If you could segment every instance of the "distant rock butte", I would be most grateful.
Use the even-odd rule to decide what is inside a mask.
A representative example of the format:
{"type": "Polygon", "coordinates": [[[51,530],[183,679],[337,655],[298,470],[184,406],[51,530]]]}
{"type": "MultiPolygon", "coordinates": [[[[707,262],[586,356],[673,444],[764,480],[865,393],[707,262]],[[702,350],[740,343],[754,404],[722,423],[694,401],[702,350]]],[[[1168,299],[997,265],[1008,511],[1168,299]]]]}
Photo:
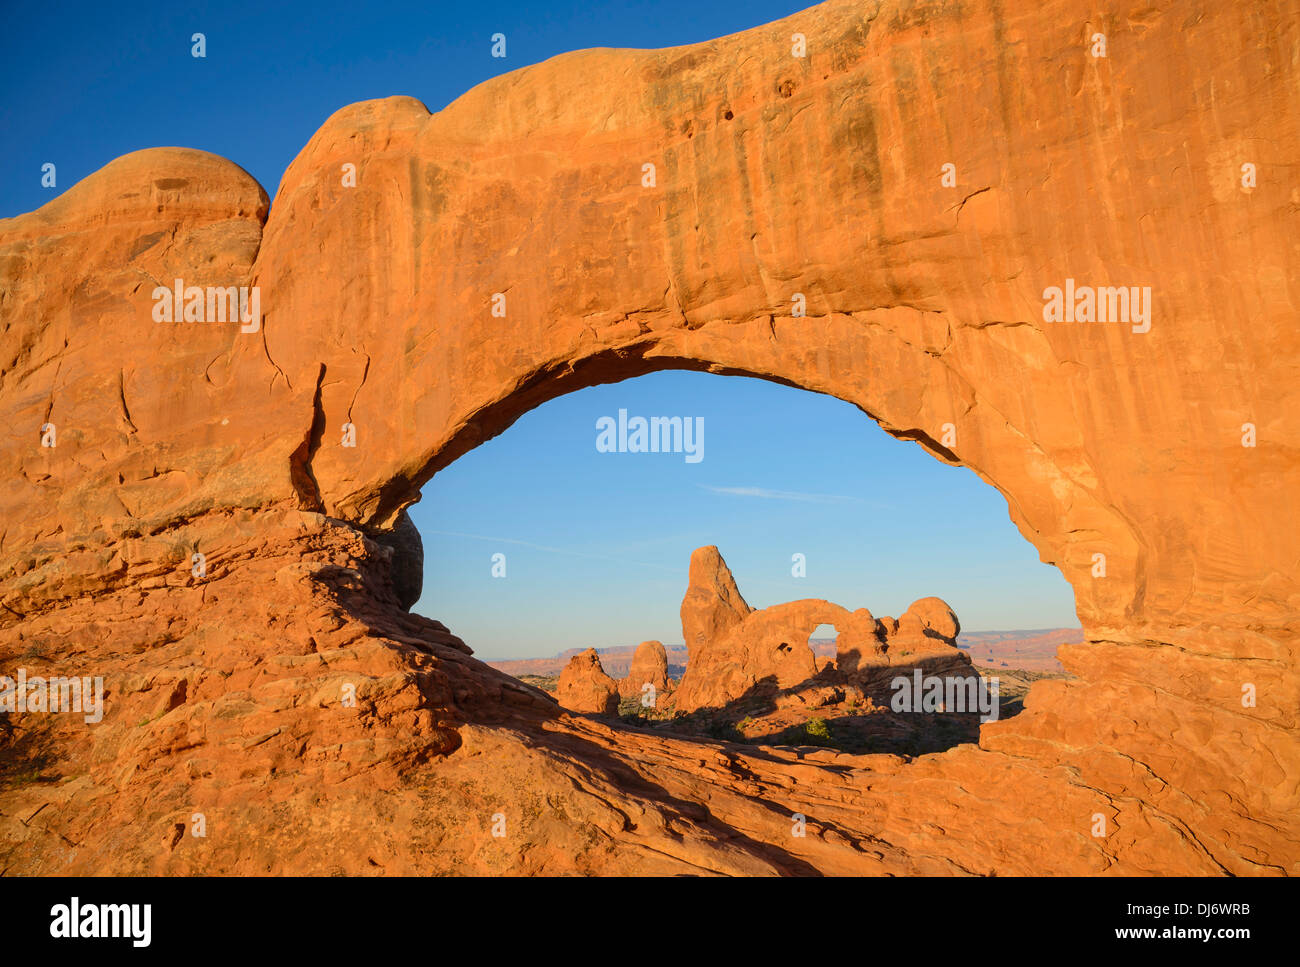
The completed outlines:
{"type": "MultiPolygon", "coordinates": [[[[683,49],[580,51],[490,79],[434,115],[409,96],[352,104],[330,117],[285,172],[274,200],[236,164],[200,151],[160,147],[120,157],[33,213],[0,221],[0,655],[0,673],[104,675],[105,719],[14,713],[0,732],[0,869],[15,873],[973,873],[1254,874],[1300,872],[1300,596],[1296,568],[1300,423],[1295,171],[1300,170],[1299,84],[1290,6],[1158,3],[1115,17],[1079,0],[973,0],[967,3],[835,0],[761,27],[683,49]],[[583,387],[681,368],[765,378],[844,399],[889,431],[998,488],[1019,531],[1072,585],[1084,643],[1059,650],[1071,678],[1034,683],[1022,714],[981,727],[979,741],[915,759],[682,741],[564,712],[551,698],[480,663],[446,626],[408,613],[418,550],[394,530],[431,476],[544,401],[583,387]],[[1151,327],[1042,321],[1044,290],[1066,283],[1151,286],[1151,327]],[[180,279],[190,286],[259,286],[261,326],[152,321],[152,290],[180,279]],[[207,837],[182,835],[194,812],[206,814],[207,837]],[[1092,58],[1087,35],[1105,31],[1109,56],[1092,58]],[[807,837],[788,836],[793,812],[807,816],[807,837]],[[508,816],[508,838],[490,835],[495,813],[508,816]],[[493,292],[507,295],[506,317],[491,316],[493,292]],[[807,37],[807,57],[790,56],[794,32],[807,37]]],[[[692,585],[710,592],[683,605],[696,634],[727,635],[751,614],[737,590],[692,565],[692,585]]],[[[840,628],[860,663],[877,658],[866,614],[840,628]]],[[[885,631],[920,643],[941,629],[928,611],[885,631]]],[[[768,655],[778,676],[802,674],[807,657],[768,655]]]]}
{"type": "Polygon", "coordinates": [[[669,669],[667,652],[662,643],[656,640],[643,641],[638,645],[631,662],[628,675],[619,682],[619,694],[625,698],[641,698],[646,694],[645,685],[652,685],[654,690],[655,705],[658,706],[660,697],[665,695],[673,688],[673,683],[669,676],[669,669]]]}

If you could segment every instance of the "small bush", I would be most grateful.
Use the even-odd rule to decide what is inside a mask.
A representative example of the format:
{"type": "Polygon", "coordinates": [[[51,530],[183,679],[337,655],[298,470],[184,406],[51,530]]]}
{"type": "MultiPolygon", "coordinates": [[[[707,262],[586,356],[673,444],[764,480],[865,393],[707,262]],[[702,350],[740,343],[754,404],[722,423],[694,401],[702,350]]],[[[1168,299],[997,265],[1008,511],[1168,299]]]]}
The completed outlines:
{"type": "Polygon", "coordinates": [[[826,721],[817,717],[809,719],[805,724],[804,731],[811,744],[822,745],[828,745],[831,741],[831,734],[826,721]]]}

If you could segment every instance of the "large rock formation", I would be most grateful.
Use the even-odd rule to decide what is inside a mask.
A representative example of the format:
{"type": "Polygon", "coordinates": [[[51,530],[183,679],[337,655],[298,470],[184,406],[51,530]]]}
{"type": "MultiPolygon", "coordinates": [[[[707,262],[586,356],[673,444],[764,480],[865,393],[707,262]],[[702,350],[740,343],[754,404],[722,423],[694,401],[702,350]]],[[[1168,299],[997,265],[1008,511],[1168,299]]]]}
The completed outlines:
{"type": "Polygon", "coordinates": [[[689,647],[689,662],[673,700],[675,710],[689,712],[704,708],[721,708],[737,700],[760,693],[771,694],[803,684],[833,668],[845,680],[881,684],[880,672],[888,671],[891,678],[900,666],[923,667],[927,674],[975,676],[968,657],[954,646],[960,627],[950,607],[938,597],[927,597],[912,604],[901,619],[875,619],[866,608],[853,611],[821,599],[803,599],[753,611],[745,604],[729,568],[716,547],[708,546],[693,551],[687,591],[681,609],[684,634],[689,647]],[[833,666],[819,667],[808,639],[823,624],[833,625],[837,633],[837,659],[833,666]]]}
{"type": "Polygon", "coordinates": [[[684,872],[1271,873],[1300,871],[1298,505],[1286,486],[1300,452],[1294,174],[1300,143],[1294,0],[1271,6],[1158,2],[1122,15],[1075,0],[835,0],[763,27],[685,49],[580,51],[493,79],[434,115],[410,97],[357,103],[331,116],[285,173],[274,202],[235,164],[198,151],[153,148],[114,161],[36,212],[0,222],[0,475],[0,670],[105,676],[106,717],[91,728],[63,716],[13,715],[0,778],[0,870],[30,872],[684,872]],[[968,467],[1003,494],[1016,527],[1072,583],[1086,642],[1060,655],[1076,680],[1035,685],[1020,716],[983,727],[979,744],[916,759],[712,750],[576,717],[474,660],[446,630],[403,611],[389,549],[378,543],[432,475],[539,403],[566,392],[667,367],[764,377],[839,397],[943,461],[968,467]],[[1150,285],[1150,327],[1044,321],[1045,290],[1067,286],[1150,285]],[[258,286],[261,325],[153,321],[153,292],[180,279],[187,286],[258,286]],[[807,838],[786,836],[791,811],[809,816],[807,838]],[[182,835],[196,811],[208,816],[206,839],[182,835]],[[506,839],[489,835],[495,812],[515,816],[506,839]],[[806,35],[807,57],[791,57],[792,33],[806,35]],[[1107,35],[1107,57],[1091,55],[1091,34],[1107,35]]]}
{"type": "Polygon", "coordinates": [[[685,644],[693,662],[697,651],[712,641],[724,636],[740,624],[753,610],[744,600],[729,569],[716,546],[699,547],[691,554],[688,576],[688,587],[681,606],[680,612],[685,644]]]}
{"type": "Polygon", "coordinates": [[[560,674],[556,695],[557,699],[564,707],[576,712],[600,715],[613,715],[617,713],[619,702],[619,684],[604,672],[596,649],[590,648],[574,656],[560,674]]]}

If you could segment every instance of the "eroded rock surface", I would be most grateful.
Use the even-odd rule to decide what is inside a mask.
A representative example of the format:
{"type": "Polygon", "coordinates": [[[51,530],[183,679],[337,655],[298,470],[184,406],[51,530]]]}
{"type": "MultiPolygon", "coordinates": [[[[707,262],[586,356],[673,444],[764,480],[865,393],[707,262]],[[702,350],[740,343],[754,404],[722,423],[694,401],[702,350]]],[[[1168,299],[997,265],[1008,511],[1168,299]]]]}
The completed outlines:
{"type": "Polygon", "coordinates": [[[696,549],[692,554],[689,565],[688,586],[680,611],[685,644],[693,661],[697,650],[725,636],[742,622],[753,610],[744,600],[729,569],[716,546],[711,545],[696,549]]]}
{"type": "Polygon", "coordinates": [[[923,668],[926,674],[975,677],[968,657],[955,647],[959,624],[950,607],[936,596],[913,602],[901,619],[875,619],[865,607],[854,611],[821,599],[803,599],[753,611],[745,604],[731,572],[716,546],[698,548],[692,555],[688,588],[681,609],[684,634],[689,647],[689,662],[672,702],[680,713],[720,707],[761,692],[772,695],[818,679],[880,684],[904,666],[923,668]],[[833,625],[837,633],[837,660],[833,665],[819,666],[808,639],[823,624],[833,625]]]}
{"type": "MultiPolygon", "coordinates": [[[[117,159],[36,212],[0,222],[0,672],[103,675],[108,692],[101,724],[31,713],[8,717],[0,785],[0,871],[29,872],[671,872],[1272,873],[1300,871],[1296,538],[1300,508],[1289,487],[1300,454],[1295,212],[1300,146],[1295,5],[1157,3],[1124,15],[1073,0],[835,3],[689,49],[581,51],[493,79],[435,114],[406,97],[350,105],[329,118],[284,175],[274,201],[238,166],[200,151],[155,148],[117,159]],[[762,749],[669,739],[578,716],[474,660],[448,630],[403,610],[391,550],[379,543],[430,476],[540,403],[568,391],[670,367],[764,377],[842,398],[939,459],[969,467],[1003,494],[1016,527],[1072,584],[1086,641],[1060,653],[1074,679],[1036,683],[1020,716],[982,727],[979,743],[916,759],[762,749]],[[199,286],[260,286],[261,326],[153,322],[151,292],[177,279],[199,286]],[[1043,291],[1066,283],[1151,286],[1151,326],[1043,322],[1043,291]],[[183,835],[194,812],[207,816],[207,838],[183,835]],[[1089,55],[1090,32],[1108,34],[1108,57],[1089,55]],[[807,838],[787,836],[793,811],[808,816],[807,838]],[[791,33],[808,37],[808,57],[790,57],[791,33]],[[492,293],[507,294],[507,316],[491,317],[492,293]],[[489,835],[495,813],[506,814],[509,836],[489,835]],[[341,185],[342,164],[357,165],[357,187],[341,185]]],[[[750,613],[738,591],[713,610],[692,605],[692,627],[724,632],[750,613]]],[[[898,629],[919,642],[943,623],[918,616],[898,629]]]]}
{"type": "Polygon", "coordinates": [[[619,701],[619,683],[605,673],[595,649],[590,648],[573,656],[561,673],[557,688],[557,698],[561,705],[575,712],[611,716],[617,714],[619,701]]]}

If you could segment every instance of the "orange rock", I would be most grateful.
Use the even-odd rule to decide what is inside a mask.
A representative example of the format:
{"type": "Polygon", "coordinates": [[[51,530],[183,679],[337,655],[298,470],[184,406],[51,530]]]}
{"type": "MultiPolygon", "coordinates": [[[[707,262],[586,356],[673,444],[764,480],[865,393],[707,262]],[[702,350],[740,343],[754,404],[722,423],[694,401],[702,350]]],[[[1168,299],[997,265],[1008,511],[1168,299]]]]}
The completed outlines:
{"type": "Polygon", "coordinates": [[[888,665],[925,663],[933,674],[945,674],[945,669],[970,671],[969,656],[956,648],[956,640],[961,628],[956,616],[946,602],[936,596],[915,601],[897,621],[887,618],[877,622],[877,634],[882,643],[884,661],[867,661],[861,665],[888,665]]]}
{"type": "Polygon", "coordinates": [[[732,575],[716,546],[699,547],[692,553],[689,567],[688,588],[682,603],[680,612],[685,642],[692,662],[696,660],[696,649],[722,637],[739,624],[753,610],[743,599],[732,575]]]}
{"type": "Polygon", "coordinates": [[[959,621],[948,604],[938,597],[927,597],[914,602],[908,609],[900,621],[916,622],[925,636],[939,639],[950,645],[954,644],[960,632],[959,621]]]}
{"type": "Polygon", "coordinates": [[[619,684],[604,672],[595,649],[590,648],[585,651],[573,656],[560,675],[557,691],[557,698],[560,704],[573,711],[590,714],[611,716],[617,714],[619,702],[619,684]]]}
{"type": "MultiPolygon", "coordinates": [[[[686,49],[581,51],[491,79],[434,115],[409,97],[351,104],[328,119],[285,173],[269,212],[266,193],[235,164],[195,150],[151,148],[114,161],[36,212],[0,221],[0,521],[0,669],[104,675],[108,692],[103,723],[9,721],[0,756],[0,865],[10,873],[185,872],[1300,873],[1300,595],[1294,558],[1300,506],[1286,485],[1299,464],[1293,162],[1300,145],[1292,39],[1285,14],[1247,4],[1161,5],[1107,22],[1109,56],[1092,58],[1082,34],[1097,12],[1081,0],[948,5],[833,0],[774,23],[686,49]],[[1071,582],[1085,642],[1060,650],[1073,679],[1034,685],[1022,715],[983,726],[979,744],[913,760],[701,746],[565,714],[544,696],[478,663],[444,626],[406,613],[411,552],[381,541],[433,474],[534,407],[565,392],[672,367],[762,377],[843,399],[945,463],[964,465],[1002,493],[1018,530],[1071,582]],[[153,322],[151,292],[177,279],[198,287],[260,286],[261,326],[153,322]],[[1044,321],[1044,292],[1066,283],[1151,287],[1151,327],[1044,321]],[[196,811],[208,816],[207,838],[170,835],[196,811]],[[808,837],[787,836],[792,811],[809,817],[808,837]],[[789,56],[793,32],[808,37],[807,58],[789,56]],[[656,164],[656,187],[640,187],[644,164],[656,164]],[[341,165],[357,165],[356,187],[341,184],[341,165]],[[505,318],[491,316],[494,292],[507,296],[505,318]],[[511,835],[489,833],[500,812],[511,835]]],[[[683,622],[690,648],[735,628],[751,611],[704,559],[683,622]]],[[[896,633],[884,618],[857,646],[861,659],[896,633]]],[[[918,614],[898,625],[909,641],[945,627],[918,614]]],[[[772,674],[797,674],[805,656],[793,649],[772,674]]]]}
{"type": "Polygon", "coordinates": [[[689,662],[673,700],[676,710],[688,712],[703,708],[718,708],[757,692],[773,692],[800,686],[830,668],[819,665],[809,644],[810,636],[820,624],[833,625],[838,635],[835,671],[855,680],[896,665],[923,666],[929,674],[974,675],[968,657],[954,646],[959,624],[950,607],[939,598],[924,598],[914,603],[898,623],[876,621],[866,608],[852,612],[828,601],[809,599],[785,603],[742,615],[730,603],[744,601],[717,547],[698,548],[692,555],[688,589],[682,606],[683,630],[690,647],[689,662]]]}
{"type": "Polygon", "coordinates": [[[668,675],[668,661],[666,651],[662,643],[656,640],[640,642],[633,655],[628,674],[618,685],[620,695],[624,698],[642,697],[646,683],[653,686],[657,705],[657,700],[660,695],[666,695],[671,689],[673,684],[668,675]]]}

